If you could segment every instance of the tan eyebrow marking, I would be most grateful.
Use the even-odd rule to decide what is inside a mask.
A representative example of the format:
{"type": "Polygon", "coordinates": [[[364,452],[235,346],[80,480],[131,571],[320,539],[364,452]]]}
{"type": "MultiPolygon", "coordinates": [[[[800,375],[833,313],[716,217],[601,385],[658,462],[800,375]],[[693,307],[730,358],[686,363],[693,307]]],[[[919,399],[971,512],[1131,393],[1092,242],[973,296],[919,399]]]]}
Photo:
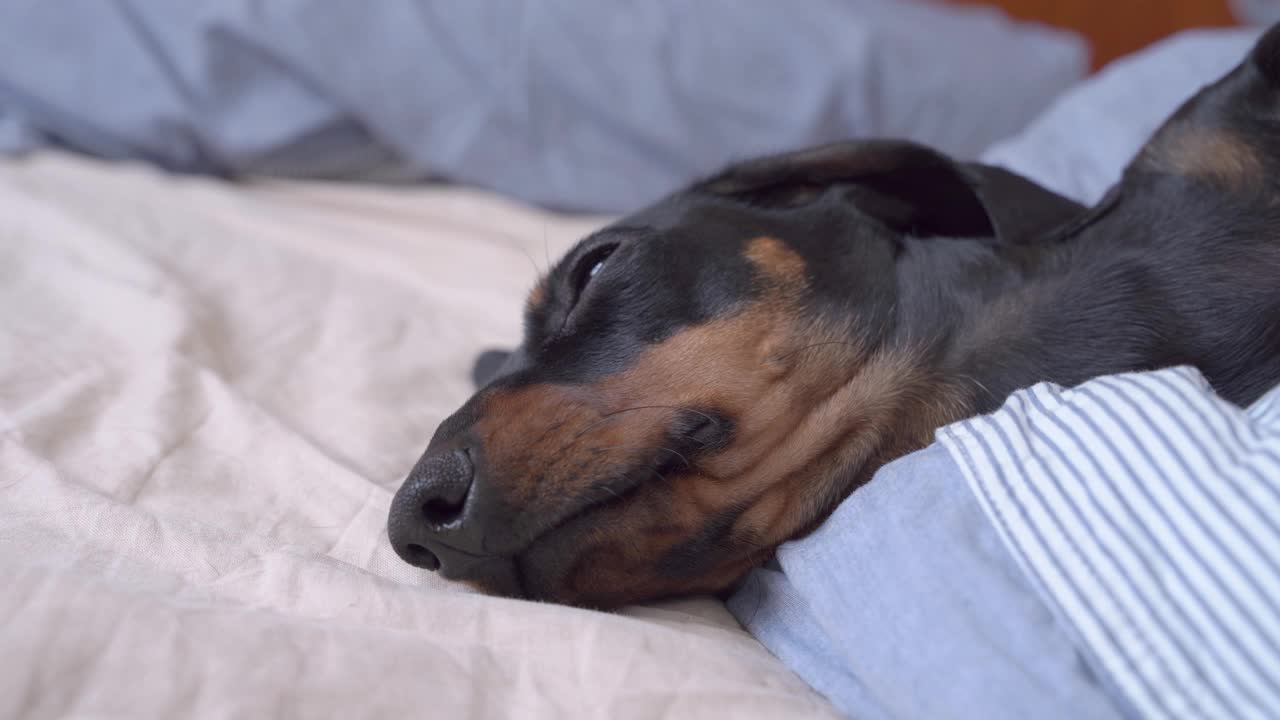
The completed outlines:
{"type": "Polygon", "coordinates": [[[1215,128],[1171,127],[1143,151],[1142,163],[1149,168],[1183,176],[1203,178],[1236,189],[1242,189],[1261,180],[1263,168],[1257,153],[1247,140],[1232,132],[1215,128]]]}
{"type": "Polygon", "coordinates": [[[807,276],[807,265],[802,257],[777,238],[763,236],[750,241],[744,255],[762,275],[781,285],[793,287],[804,284],[807,276]]]}

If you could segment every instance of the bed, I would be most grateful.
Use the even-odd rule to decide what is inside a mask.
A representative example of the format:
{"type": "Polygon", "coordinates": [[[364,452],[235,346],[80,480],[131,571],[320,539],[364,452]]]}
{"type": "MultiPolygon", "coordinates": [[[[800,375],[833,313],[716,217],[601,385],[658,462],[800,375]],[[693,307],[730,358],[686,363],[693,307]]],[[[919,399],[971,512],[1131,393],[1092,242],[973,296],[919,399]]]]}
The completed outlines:
{"type": "MultiPolygon", "coordinates": [[[[397,187],[278,180],[231,183],[44,149],[0,162],[0,568],[0,648],[10,660],[0,678],[0,716],[255,717],[267,716],[600,717],[837,717],[840,711],[750,636],[718,600],[694,598],[605,613],[481,596],[398,561],[385,538],[390,497],[439,421],[470,394],[469,371],[477,350],[517,340],[521,298],[548,261],[606,218],[548,213],[486,192],[439,185],[397,187]]],[[[1224,61],[1211,59],[1148,102],[1136,102],[1129,89],[1161,67],[1149,62],[1068,97],[1022,136],[988,155],[1077,198],[1094,198],[1143,136],[1199,77],[1212,77],[1224,61]],[[1062,141],[1069,128],[1088,119],[1107,140],[1084,148],[1062,141]],[[1106,104],[1120,97],[1131,103],[1132,119],[1118,123],[1106,104]]]]}

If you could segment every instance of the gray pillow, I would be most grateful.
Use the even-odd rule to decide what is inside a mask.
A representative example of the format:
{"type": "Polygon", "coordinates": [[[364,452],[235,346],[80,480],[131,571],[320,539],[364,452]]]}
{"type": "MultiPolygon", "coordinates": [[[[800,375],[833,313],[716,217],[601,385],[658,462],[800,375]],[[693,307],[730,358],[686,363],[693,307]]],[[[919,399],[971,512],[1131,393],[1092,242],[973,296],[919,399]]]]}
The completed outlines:
{"type": "Polygon", "coordinates": [[[575,210],[630,210],[734,158],[849,137],[896,136],[919,140],[966,157],[1017,131],[1086,70],[1086,48],[1077,37],[1038,26],[1014,24],[994,11],[894,0],[807,0],[801,3],[740,3],[735,0],[616,2],[521,0],[501,3],[412,0],[336,4],[322,0],[231,0],[193,5],[157,0],[114,3],[14,0],[0,4],[0,148],[12,152],[50,143],[109,158],[143,159],[176,170],[222,174],[391,179],[437,178],[492,188],[526,200],[575,210]]]}

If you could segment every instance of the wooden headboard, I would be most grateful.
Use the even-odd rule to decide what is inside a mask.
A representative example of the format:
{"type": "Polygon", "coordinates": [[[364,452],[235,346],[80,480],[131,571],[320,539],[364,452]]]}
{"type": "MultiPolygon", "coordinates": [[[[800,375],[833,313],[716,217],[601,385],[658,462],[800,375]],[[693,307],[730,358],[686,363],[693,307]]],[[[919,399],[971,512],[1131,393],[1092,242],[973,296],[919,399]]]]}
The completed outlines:
{"type": "Polygon", "coordinates": [[[1188,28],[1210,26],[1227,26],[1237,24],[1231,12],[1228,0],[949,0],[959,4],[998,6],[1014,17],[1038,21],[1079,32],[1090,41],[1093,51],[1092,61],[1095,69],[1118,57],[1130,53],[1166,36],[1188,28]]]}

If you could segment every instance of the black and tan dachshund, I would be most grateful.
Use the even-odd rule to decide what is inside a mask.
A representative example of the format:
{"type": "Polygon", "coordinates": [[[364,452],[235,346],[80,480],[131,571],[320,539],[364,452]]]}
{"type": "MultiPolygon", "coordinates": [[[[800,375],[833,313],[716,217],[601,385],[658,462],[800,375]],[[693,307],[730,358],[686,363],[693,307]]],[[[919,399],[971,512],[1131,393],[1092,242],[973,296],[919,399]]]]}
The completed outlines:
{"type": "Polygon", "coordinates": [[[1280,28],[1273,28],[1241,66],[1185,104],[1144,147],[1106,198],[1090,211],[998,168],[956,162],[921,146],[897,142],[848,143],[747,162],[684,190],[581,241],[528,296],[524,340],[497,375],[441,426],[394,500],[389,521],[390,541],[404,560],[499,594],[599,607],[730,587],[784,541],[808,533],[882,464],[929,443],[940,425],[997,408],[1011,392],[1043,380],[1071,386],[1100,374],[1195,364],[1224,397],[1244,404],[1280,381],[1280,28]]]}

